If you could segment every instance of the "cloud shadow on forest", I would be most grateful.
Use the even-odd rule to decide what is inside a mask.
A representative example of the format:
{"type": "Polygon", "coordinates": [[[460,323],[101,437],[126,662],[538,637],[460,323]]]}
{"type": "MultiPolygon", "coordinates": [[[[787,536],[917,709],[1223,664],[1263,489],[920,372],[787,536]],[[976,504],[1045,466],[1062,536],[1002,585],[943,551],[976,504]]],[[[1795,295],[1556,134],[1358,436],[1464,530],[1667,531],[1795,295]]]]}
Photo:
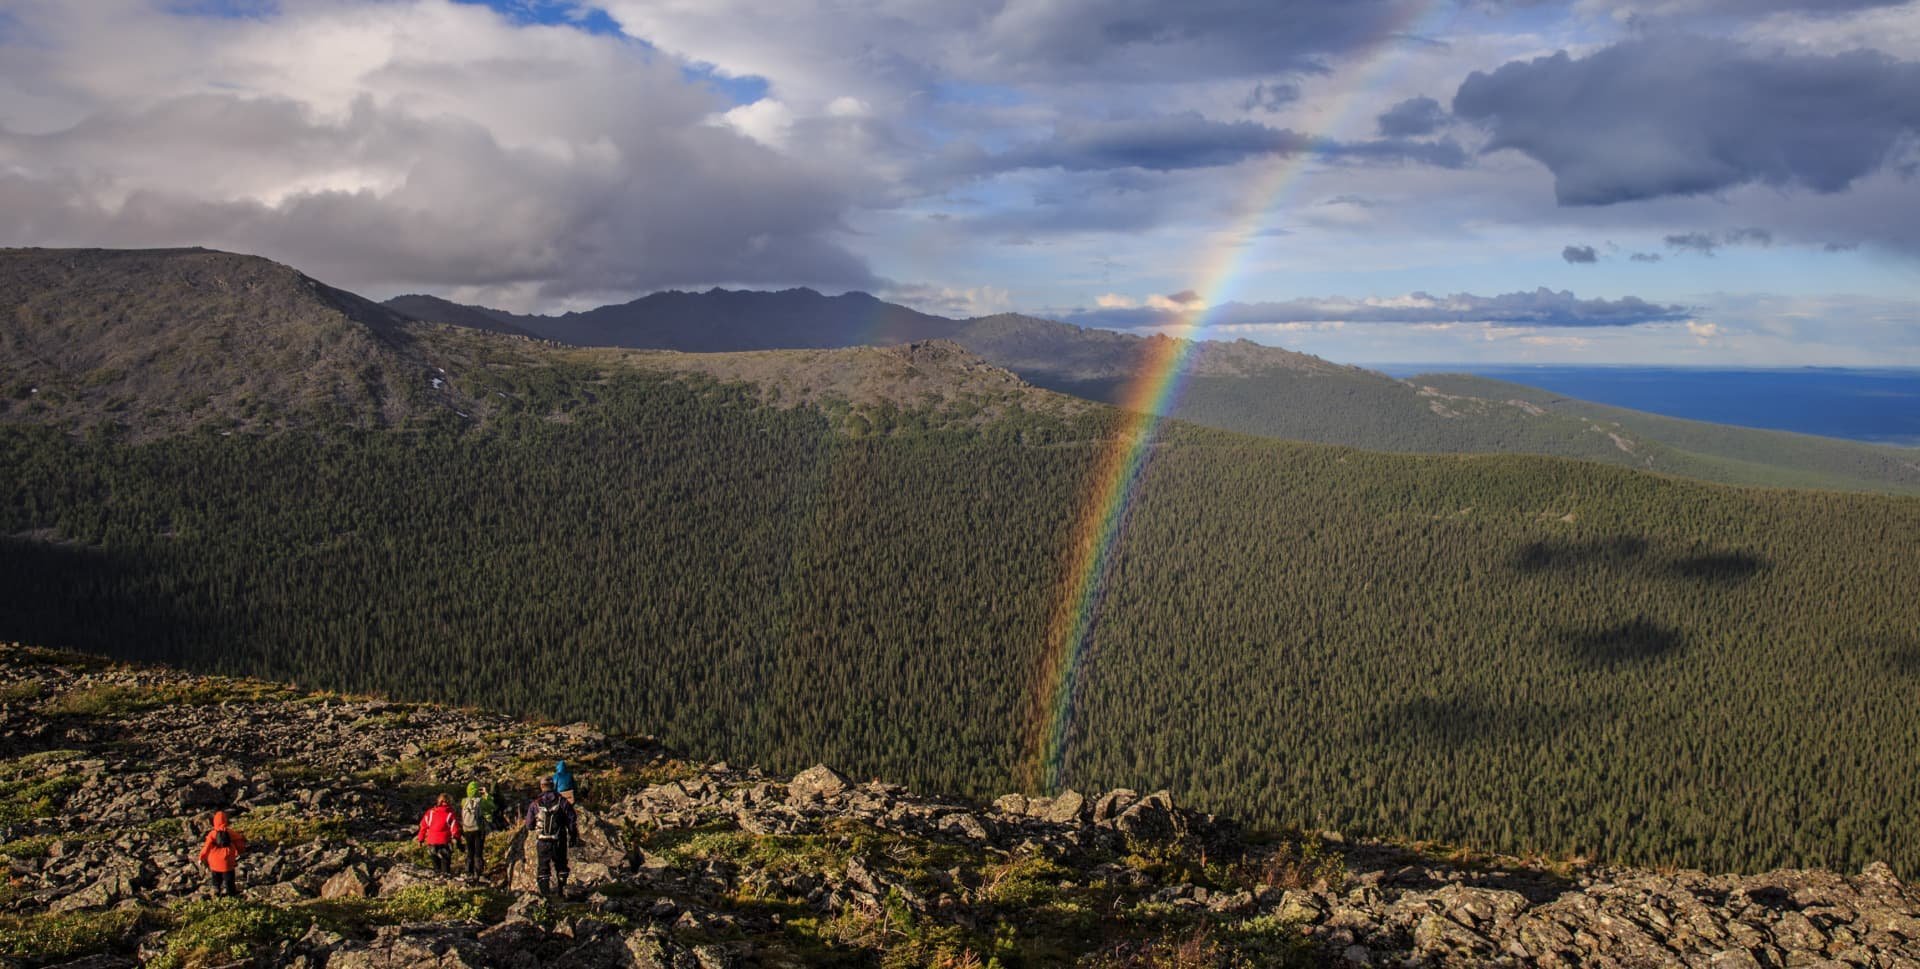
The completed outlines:
{"type": "Polygon", "coordinates": [[[1537,573],[1569,570],[1595,563],[1620,566],[1636,561],[1646,554],[1648,543],[1642,538],[1623,535],[1580,542],[1553,540],[1534,541],[1523,546],[1512,559],[1513,568],[1523,573],[1537,573]]]}
{"type": "Polygon", "coordinates": [[[1674,561],[1670,567],[1671,573],[1682,578],[1725,584],[1734,584],[1750,578],[1769,566],[1767,561],[1749,552],[1738,551],[1691,556],[1674,561]]]}
{"type": "Polygon", "coordinates": [[[1702,553],[1664,560],[1652,553],[1649,542],[1637,536],[1621,535],[1583,541],[1543,540],[1527,543],[1514,554],[1511,564],[1516,571],[1525,574],[1572,571],[1598,567],[1624,571],[1636,568],[1646,575],[1730,585],[1749,579],[1771,565],[1765,558],[1745,550],[1702,553]]]}
{"type": "Polygon", "coordinates": [[[1687,645],[1687,637],[1682,630],[1644,616],[1639,616],[1627,621],[1599,627],[1565,627],[1554,636],[1562,648],[1575,660],[1587,666],[1607,668],[1651,663],[1683,651],[1687,645]]]}
{"type": "Polygon", "coordinates": [[[1420,696],[1401,700],[1363,729],[1361,740],[1372,743],[1411,737],[1423,746],[1441,746],[1458,749],[1476,744],[1522,739],[1543,740],[1559,732],[1569,722],[1572,710],[1515,704],[1497,705],[1471,692],[1449,696],[1420,696]]]}
{"type": "Polygon", "coordinates": [[[1889,636],[1856,644],[1868,651],[1881,657],[1887,669],[1894,674],[1920,680],[1920,637],[1902,637],[1889,636]]]}

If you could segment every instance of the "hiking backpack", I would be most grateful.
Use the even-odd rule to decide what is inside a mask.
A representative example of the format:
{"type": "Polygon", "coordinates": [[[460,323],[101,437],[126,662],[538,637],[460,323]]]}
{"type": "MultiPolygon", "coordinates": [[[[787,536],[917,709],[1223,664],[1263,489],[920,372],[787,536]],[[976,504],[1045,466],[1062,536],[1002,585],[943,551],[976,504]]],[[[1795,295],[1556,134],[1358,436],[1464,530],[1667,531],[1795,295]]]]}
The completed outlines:
{"type": "Polygon", "coordinates": [[[536,836],[542,840],[554,840],[563,837],[565,824],[563,814],[564,808],[562,800],[556,797],[551,803],[542,801],[536,808],[535,821],[536,836]]]}
{"type": "Polygon", "coordinates": [[[462,800],[460,807],[460,823],[463,831],[473,834],[484,833],[487,829],[489,819],[483,809],[483,797],[469,797],[462,800]]]}

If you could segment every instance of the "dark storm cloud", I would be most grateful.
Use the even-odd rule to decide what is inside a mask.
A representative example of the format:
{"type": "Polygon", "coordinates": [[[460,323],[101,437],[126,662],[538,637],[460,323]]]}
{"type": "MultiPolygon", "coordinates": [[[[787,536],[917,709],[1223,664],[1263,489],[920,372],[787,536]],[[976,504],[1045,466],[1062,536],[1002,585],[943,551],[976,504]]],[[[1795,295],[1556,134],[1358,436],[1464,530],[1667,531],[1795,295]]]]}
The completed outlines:
{"type": "Polygon", "coordinates": [[[1623,42],[1578,60],[1562,53],[1469,76],[1454,97],[1453,114],[1484,124],[1491,134],[1486,150],[1515,149],[1539,161],[1554,173],[1556,198],[1562,205],[1604,205],[1634,200],[1713,192],[1752,182],[1835,193],[1895,161],[1897,150],[1920,132],[1920,65],[1866,50],[1828,56],[1760,53],[1714,38],[1669,36],[1623,42]]]}
{"type": "Polygon", "coordinates": [[[1615,9],[1629,11],[1639,17],[1682,17],[1695,15],[1720,14],[1755,16],[1777,13],[1798,13],[1819,16],[1838,16],[1871,9],[1899,6],[1909,0],[1614,0],[1615,9]]]}
{"type": "Polygon", "coordinates": [[[1562,249],[1562,258],[1569,264],[1592,264],[1598,262],[1598,255],[1596,249],[1591,246],[1568,246],[1562,249]]]}
{"type": "Polygon", "coordinates": [[[1671,234],[1664,237],[1665,244],[1671,248],[1684,251],[1695,251],[1710,256],[1716,251],[1720,244],[1716,238],[1708,233],[1697,233],[1671,234]]]}
{"type": "Polygon", "coordinates": [[[1697,232],[1666,235],[1664,241],[1668,247],[1681,251],[1692,251],[1711,256],[1720,248],[1746,245],[1768,247],[1773,243],[1773,233],[1765,228],[1749,227],[1732,229],[1717,233],[1697,232]]]}
{"type": "Polygon", "coordinates": [[[1137,81],[1324,71],[1329,59],[1397,35],[1431,0],[1292,0],[1282,3],[1249,4],[1239,0],[1058,0],[1048,3],[1009,3],[990,22],[991,60],[1016,74],[1088,80],[1137,81]]]}
{"type": "Polygon", "coordinates": [[[1263,82],[1256,85],[1243,102],[1243,111],[1259,110],[1269,113],[1277,112],[1299,99],[1301,93],[1298,85],[1286,82],[1263,82]]]}
{"type": "Polygon", "coordinates": [[[1384,162],[1411,162],[1449,168],[1463,167],[1467,159],[1463,148],[1449,140],[1431,142],[1403,139],[1345,142],[1316,138],[1289,129],[1275,128],[1249,121],[1223,122],[1208,120],[1195,113],[1128,120],[1084,122],[1060,126],[1051,138],[995,154],[977,153],[948,159],[948,165],[961,173],[984,174],[1025,169],[1057,168],[1075,172],[1133,168],[1163,172],[1231,165],[1258,156],[1312,154],[1331,159],[1384,162]]]}
{"type": "MultiPolygon", "coordinates": [[[[1615,300],[1577,298],[1572,292],[1543,289],[1485,297],[1461,293],[1439,298],[1422,292],[1396,301],[1308,300],[1256,303],[1227,303],[1206,311],[1202,318],[1208,325],[1245,325],[1330,322],[1419,324],[1486,323],[1513,326],[1564,327],[1624,326],[1684,321],[1692,315],[1685,306],[1656,304],[1631,296],[1615,300]]],[[[1125,329],[1160,327],[1182,322],[1180,314],[1149,307],[1086,310],[1062,318],[1078,325],[1125,329]]]]}
{"type": "Polygon", "coordinates": [[[1400,102],[1378,116],[1377,125],[1380,134],[1387,137],[1418,137],[1432,134],[1450,121],[1445,110],[1435,99],[1428,97],[1417,97],[1400,102]]]}

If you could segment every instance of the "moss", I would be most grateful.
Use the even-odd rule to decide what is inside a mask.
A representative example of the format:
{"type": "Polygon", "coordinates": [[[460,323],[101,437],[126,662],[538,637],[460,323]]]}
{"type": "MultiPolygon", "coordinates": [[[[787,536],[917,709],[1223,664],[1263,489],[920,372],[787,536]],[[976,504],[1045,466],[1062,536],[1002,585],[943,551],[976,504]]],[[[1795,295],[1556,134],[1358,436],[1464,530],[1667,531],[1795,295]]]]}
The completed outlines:
{"type": "Polygon", "coordinates": [[[42,912],[28,915],[0,914],[0,952],[11,958],[35,961],[74,958],[119,947],[129,942],[142,921],[141,912],[131,909],[53,913],[42,912]]]}
{"type": "Polygon", "coordinates": [[[172,910],[173,926],[167,934],[165,952],[152,964],[157,969],[195,969],[257,958],[280,943],[293,941],[305,933],[310,923],[308,919],[290,910],[246,900],[229,898],[189,902],[172,910]]]}

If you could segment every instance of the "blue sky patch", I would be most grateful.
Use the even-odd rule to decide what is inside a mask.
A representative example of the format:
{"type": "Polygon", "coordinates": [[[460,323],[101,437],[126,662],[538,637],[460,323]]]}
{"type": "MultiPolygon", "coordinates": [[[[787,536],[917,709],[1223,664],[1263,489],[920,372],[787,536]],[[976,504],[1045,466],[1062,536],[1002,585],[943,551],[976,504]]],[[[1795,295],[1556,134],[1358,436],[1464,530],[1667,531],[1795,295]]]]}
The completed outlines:
{"type": "Polygon", "coordinates": [[[601,8],[569,0],[454,0],[459,3],[489,7],[519,24],[571,26],[594,35],[617,35],[621,33],[619,25],[601,8]]]}

